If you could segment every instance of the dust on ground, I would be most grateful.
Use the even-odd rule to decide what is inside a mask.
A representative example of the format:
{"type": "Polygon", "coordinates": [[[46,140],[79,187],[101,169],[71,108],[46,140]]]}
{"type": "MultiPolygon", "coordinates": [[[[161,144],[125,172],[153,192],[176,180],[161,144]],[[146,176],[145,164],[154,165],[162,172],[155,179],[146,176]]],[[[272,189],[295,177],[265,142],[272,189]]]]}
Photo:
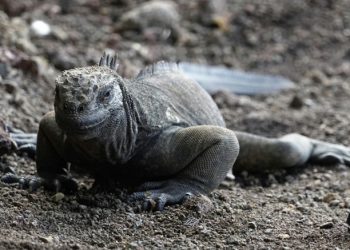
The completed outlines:
{"type": "MultiPolygon", "coordinates": [[[[214,95],[229,128],[267,136],[279,136],[293,131],[316,138],[349,145],[350,67],[350,2],[346,0],[329,1],[299,0],[234,1],[208,0],[195,1],[179,0],[165,7],[166,18],[162,24],[142,18],[132,22],[125,16],[145,1],[108,0],[101,4],[97,0],[62,1],[15,1],[5,0],[0,2],[0,6],[6,13],[0,12],[0,116],[8,123],[29,132],[36,132],[42,115],[52,109],[54,78],[60,70],[95,64],[106,47],[119,53],[121,75],[132,77],[145,65],[161,59],[176,61],[180,60],[232,67],[245,70],[278,74],[288,77],[297,83],[297,88],[276,95],[250,97],[221,92],[214,95]],[[29,26],[34,20],[43,20],[51,26],[51,34],[43,37],[30,31],[29,26]],[[152,28],[144,26],[149,21],[152,28]]],[[[0,249],[35,249],[58,248],[66,249],[127,248],[175,248],[326,249],[331,248],[350,249],[350,235],[345,221],[350,207],[350,185],[349,170],[341,166],[333,167],[308,166],[303,169],[284,171],[257,176],[242,173],[234,183],[223,186],[211,194],[212,209],[204,209],[192,204],[169,207],[163,212],[135,213],[133,208],[123,202],[121,193],[101,193],[93,195],[83,189],[75,196],[58,197],[43,191],[30,193],[10,185],[0,184],[0,249]]],[[[35,174],[35,163],[25,155],[10,154],[2,157],[1,164],[13,167],[19,175],[35,174]]]]}

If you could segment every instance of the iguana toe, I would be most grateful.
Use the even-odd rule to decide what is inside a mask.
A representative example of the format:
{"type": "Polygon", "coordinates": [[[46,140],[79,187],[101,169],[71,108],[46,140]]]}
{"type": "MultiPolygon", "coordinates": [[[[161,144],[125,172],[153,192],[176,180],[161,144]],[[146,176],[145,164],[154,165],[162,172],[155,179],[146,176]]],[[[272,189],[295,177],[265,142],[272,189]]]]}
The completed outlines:
{"type": "Polygon", "coordinates": [[[23,188],[28,188],[30,192],[35,192],[41,187],[42,187],[44,182],[42,178],[38,177],[34,176],[36,177],[31,177],[24,180],[23,185],[24,183],[23,188]]]}
{"type": "Polygon", "coordinates": [[[27,154],[29,157],[34,159],[35,158],[36,150],[36,145],[34,144],[25,144],[18,147],[18,151],[20,152],[27,153],[27,154]]]}
{"type": "Polygon", "coordinates": [[[166,205],[176,204],[177,203],[181,203],[185,195],[168,194],[161,191],[163,190],[151,190],[153,191],[138,192],[134,193],[129,197],[129,201],[132,202],[138,202],[142,203],[141,209],[144,211],[162,211],[166,205]]]}
{"type": "Polygon", "coordinates": [[[53,181],[52,179],[49,183],[46,179],[45,184],[46,187],[52,188],[57,192],[70,193],[74,193],[78,190],[79,186],[76,180],[68,176],[62,175],[58,175],[53,181]]]}
{"type": "Polygon", "coordinates": [[[51,179],[46,179],[39,177],[35,176],[21,177],[18,182],[19,182],[19,187],[23,189],[27,189],[31,192],[35,192],[41,187],[57,192],[69,193],[73,193],[77,191],[78,189],[78,185],[77,181],[71,178],[63,175],[60,175],[55,178],[51,179]]]}

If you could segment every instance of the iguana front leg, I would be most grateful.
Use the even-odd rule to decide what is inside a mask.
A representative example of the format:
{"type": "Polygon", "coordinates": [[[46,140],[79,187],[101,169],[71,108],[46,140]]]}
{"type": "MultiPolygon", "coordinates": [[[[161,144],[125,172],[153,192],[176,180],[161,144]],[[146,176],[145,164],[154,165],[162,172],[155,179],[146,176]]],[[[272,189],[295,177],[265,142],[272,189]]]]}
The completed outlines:
{"type": "Polygon", "coordinates": [[[237,157],[239,150],[239,145],[236,137],[233,131],[221,127],[211,126],[195,126],[193,127],[179,129],[174,132],[165,132],[148,155],[147,164],[154,164],[160,166],[160,168],[151,170],[158,173],[164,171],[171,178],[161,181],[151,182],[147,182],[139,187],[139,192],[133,193],[130,198],[131,201],[140,200],[144,202],[143,209],[161,210],[167,205],[179,203],[188,195],[197,194],[207,194],[217,187],[224,180],[226,175],[233,165],[237,157]]]}
{"type": "MultiPolygon", "coordinates": [[[[67,174],[67,169],[68,163],[64,158],[65,136],[61,129],[58,126],[55,121],[54,112],[50,112],[44,116],[40,123],[38,135],[37,146],[37,153],[36,160],[37,170],[38,174],[41,178],[42,183],[47,187],[52,189],[70,192],[71,191],[75,191],[78,187],[76,181],[71,178],[67,174]]],[[[33,184],[37,185],[36,183],[33,184]]]]}

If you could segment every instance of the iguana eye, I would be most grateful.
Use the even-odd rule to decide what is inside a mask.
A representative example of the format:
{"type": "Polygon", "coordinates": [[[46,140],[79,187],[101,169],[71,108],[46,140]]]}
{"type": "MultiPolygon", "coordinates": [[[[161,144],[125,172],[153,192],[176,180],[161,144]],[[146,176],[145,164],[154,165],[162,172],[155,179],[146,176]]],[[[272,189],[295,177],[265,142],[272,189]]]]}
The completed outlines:
{"type": "Polygon", "coordinates": [[[106,90],[100,92],[99,96],[99,100],[102,102],[109,102],[112,96],[112,91],[109,87],[108,89],[104,89],[106,90]]]}

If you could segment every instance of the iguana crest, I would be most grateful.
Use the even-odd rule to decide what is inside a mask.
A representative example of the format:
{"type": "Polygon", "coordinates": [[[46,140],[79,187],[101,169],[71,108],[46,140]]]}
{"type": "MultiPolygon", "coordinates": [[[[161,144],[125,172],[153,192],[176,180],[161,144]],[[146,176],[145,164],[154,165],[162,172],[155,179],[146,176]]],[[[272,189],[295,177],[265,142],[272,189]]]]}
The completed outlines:
{"type": "Polygon", "coordinates": [[[177,73],[182,72],[177,63],[171,63],[163,61],[159,61],[159,62],[153,64],[146,67],[140,71],[136,78],[137,79],[141,79],[147,77],[149,77],[155,75],[160,75],[165,73],[172,72],[177,73]]]}
{"type": "Polygon", "coordinates": [[[117,70],[117,69],[119,65],[117,61],[117,54],[116,54],[113,56],[110,55],[105,52],[104,52],[102,57],[101,58],[99,62],[99,66],[104,66],[108,67],[113,70],[117,70]]]}

